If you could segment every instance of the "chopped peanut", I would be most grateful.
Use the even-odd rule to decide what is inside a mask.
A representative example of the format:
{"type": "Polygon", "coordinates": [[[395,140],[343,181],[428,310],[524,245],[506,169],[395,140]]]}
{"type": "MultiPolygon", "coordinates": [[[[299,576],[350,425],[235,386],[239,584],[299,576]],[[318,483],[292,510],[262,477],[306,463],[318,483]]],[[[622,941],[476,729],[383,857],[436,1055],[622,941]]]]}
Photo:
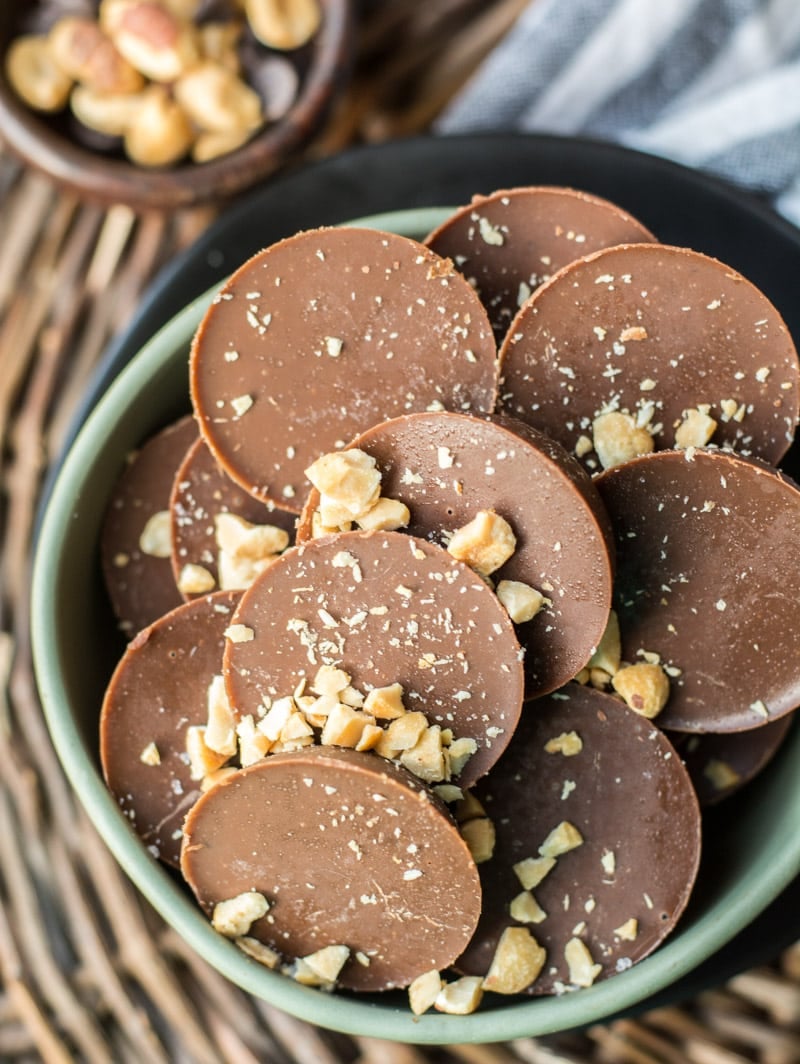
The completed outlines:
{"type": "Polygon", "coordinates": [[[575,937],[570,939],[565,948],[564,954],[569,970],[570,983],[576,986],[585,987],[591,986],[602,971],[602,965],[594,963],[588,948],[581,939],[575,937]]]}
{"type": "Polygon", "coordinates": [[[171,516],[169,510],[163,510],[152,515],[147,521],[139,537],[139,547],[143,554],[160,558],[169,558],[171,554],[171,516]]]}
{"type": "Polygon", "coordinates": [[[703,447],[710,441],[717,426],[717,422],[706,413],[696,408],[683,411],[683,418],[675,432],[675,448],[684,449],[691,447],[703,447]]]}
{"type": "Polygon", "coordinates": [[[562,733],[547,742],[544,748],[547,753],[560,753],[566,757],[574,756],[580,753],[584,747],[581,738],[574,730],[568,733],[562,733]]]}
{"type": "Polygon", "coordinates": [[[317,979],[316,985],[331,985],[335,983],[350,954],[349,948],[344,945],[330,945],[300,959],[317,979]]]}
{"type": "Polygon", "coordinates": [[[703,774],[711,783],[716,790],[725,790],[738,784],[742,778],[740,774],[729,764],[721,760],[711,758],[703,769],[703,774]]]}
{"type": "Polygon", "coordinates": [[[621,668],[614,676],[612,682],[614,688],[622,697],[629,707],[648,719],[654,719],[665,706],[669,696],[669,681],[661,665],[641,662],[621,668]]]}
{"type": "Polygon", "coordinates": [[[503,932],[498,943],[490,968],[482,984],[483,989],[503,994],[513,994],[522,992],[537,979],[544,965],[547,954],[527,928],[517,927],[508,927],[503,932]]]}
{"type": "Polygon", "coordinates": [[[380,741],[384,733],[382,728],[375,724],[366,724],[356,745],[355,750],[362,751],[374,749],[380,741]]]}
{"type": "Polygon", "coordinates": [[[213,575],[206,567],[193,563],[188,563],[182,567],[177,582],[178,590],[183,594],[203,594],[214,589],[216,585],[216,581],[213,575]]]}
{"type": "Polygon", "coordinates": [[[482,979],[474,976],[465,976],[452,982],[444,984],[434,1003],[434,1007],[437,1011],[457,1015],[465,1015],[474,1012],[478,1007],[483,996],[482,979]]]}
{"type": "Polygon", "coordinates": [[[406,527],[409,523],[411,515],[407,506],[401,501],[380,496],[376,503],[365,513],[355,519],[357,525],[364,530],[395,530],[406,527]]]}
{"type": "Polygon", "coordinates": [[[492,510],[480,511],[473,520],[453,533],[447,548],[452,555],[468,565],[481,575],[487,576],[502,566],[512,555],[516,546],[516,538],[511,527],[505,519],[492,510]]]}
{"type": "Polygon", "coordinates": [[[622,940],[629,941],[634,941],[638,935],[638,922],[635,918],[631,918],[614,930],[613,934],[622,940]]]}
{"type": "Polygon", "coordinates": [[[611,609],[605,629],[598,646],[588,663],[589,670],[602,669],[612,677],[619,668],[621,659],[621,640],[618,616],[615,611],[611,609]]]}
{"type": "Polygon", "coordinates": [[[540,857],[530,857],[514,864],[513,869],[517,877],[524,889],[529,890],[536,886],[545,878],[555,865],[556,861],[554,856],[544,856],[540,857]]]}
{"type": "Polygon", "coordinates": [[[608,469],[654,450],[654,439],[645,427],[637,425],[635,420],[631,415],[616,411],[600,414],[593,422],[593,443],[603,469],[608,469]]]}
{"type": "Polygon", "coordinates": [[[212,750],[227,757],[231,757],[237,752],[236,727],[236,719],[228,699],[222,675],[215,675],[209,685],[207,694],[208,716],[204,743],[212,750]]]}
{"type": "Polygon", "coordinates": [[[254,524],[237,515],[230,513],[218,513],[215,518],[216,540],[219,549],[218,566],[220,578],[219,582],[222,589],[236,589],[249,587],[257,575],[274,562],[277,556],[289,546],[289,534],[277,526],[266,524],[262,525],[254,524]]]}
{"type": "Polygon", "coordinates": [[[403,693],[402,685],[398,683],[374,689],[367,694],[363,708],[377,719],[384,720],[396,719],[406,712],[402,699],[403,693]]]}
{"type": "Polygon", "coordinates": [[[462,737],[451,742],[446,751],[447,759],[451,776],[455,777],[460,774],[469,758],[477,751],[477,744],[476,740],[470,737],[462,737]]]}
{"type": "Polygon", "coordinates": [[[186,729],[186,752],[189,759],[191,780],[201,780],[206,776],[214,772],[224,764],[229,755],[221,754],[211,749],[205,741],[206,726],[191,726],[186,729]]]}
{"type": "Polygon", "coordinates": [[[253,640],[255,634],[253,629],[241,623],[235,623],[226,628],[224,633],[225,637],[233,643],[249,642],[253,640]]]}
{"type": "Polygon", "coordinates": [[[237,937],[234,941],[237,947],[247,955],[269,969],[276,969],[280,963],[280,955],[257,939],[245,935],[237,937]]]}
{"type": "Polygon", "coordinates": [[[223,766],[223,767],[205,776],[200,783],[200,790],[204,793],[212,788],[238,770],[232,766],[223,766]]]}
{"type": "Polygon", "coordinates": [[[354,709],[340,702],[337,707],[329,714],[324,725],[320,741],[324,745],[333,745],[354,748],[360,743],[366,725],[375,725],[375,719],[370,715],[354,709]]]}
{"type": "Polygon", "coordinates": [[[404,767],[411,771],[414,775],[428,783],[438,782],[445,779],[446,766],[441,736],[441,728],[438,724],[427,727],[421,734],[416,744],[409,749],[403,750],[400,754],[400,760],[404,767]]]}
{"type": "Polygon", "coordinates": [[[510,580],[501,580],[498,584],[496,590],[497,597],[508,613],[514,623],[523,623],[532,619],[540,610],[545,600],[543,595],[537,590],[522,582],[510,580]]]}
{"type": "Polygon", "coordinates": [[[139,760],[144,764],[155,767],[161,765],[161,757],[155,742],[150,741],[144,748],[139,756],[139,760]]]}
{"type": "Polygon", "coordinates": [[[257,724],[258,731],[272,743],[278,741],[291,716],[297,711],[293,698],[287,696],[274,701],[265,715],[257,724]]]}
{"type": "Polygon", "coordinates": [[[268,753],[272,745],[271,741],[256,727],[252,715],[247,714],[239,722],[236,729],[239,742],[239,756],[241,767],[246,767],[259,761],[268,753]]]}
{"type": "Polygon", "coordinates": [[[460,826],[460,832],[469,849],[476,864],[489,860],[493,855],[496,839],[496,834],[494,825],[488,817],[481,817],[469,820],[460,826]]]}
{"type": "Polygon", "coordinates": [[[412,1012],[416,1015],[421,1015],[433,1006],[442,988],[442,980],[439,972],[434,969],[423,974],[414,979],[408,988],[409,1002],[412,1012]]]}
{"type": "Polygon", "coordinates": [[[269,904],[264,895],[254,891],[249,891],[227,900],[217,903],[213,911],[212,924],[217,931],[227,937],[236,938],[247,935],[253,923],[264,916],[269,910],[269,904]]]}
{"type": "Polygon", "coordinates": [[[563,821],[552,830],[539,848],[539,854],[543,857],[557,857],[582,845],[583,839],[577,828],[568,821],[563,821]]]}
{"type": "Polygon", "coordinates": [[[546,913],[540,906],[534,896],[528,889],[515,896],[510,903],[509,911],[511,918],[520,923],[539,923],[546,919],[546,913]]]}
{"type": "Polygon", "coordinates": [[[337,695],[350,684],[350,676],[345,671],[329,665],[323,665],[319,669],[312,683],[312,688],[318,695],[337,695]]]}
{"type": "Polygon", "coordinates": [[[427,720],[422,712],[410,712],[392,721],[386,729],[383,738],[376,748],[377,753],[388,759],[392,759],[396,757],[404,750],[410,749],[416,745],[427,726],[427,720]]]}
{"type": "Polygon", "coordinates": [[[306,475],[320,494],[319,512],[323,525],[330,527],[354,520],[366,513],[379,499],[381,477],[374,458],[357,448],[347,450],[325,454],[306,469],[306,475]]]}
{"type": "Polygon", "coordinates": [[[454,812],[456,820],[459,824],[465,823],[469,820],[485,816],[486,812],[484,807],[477,797],[475,797],[473,793],[468,791],[463,795],[462,799],[458,801],[454,812]]]}

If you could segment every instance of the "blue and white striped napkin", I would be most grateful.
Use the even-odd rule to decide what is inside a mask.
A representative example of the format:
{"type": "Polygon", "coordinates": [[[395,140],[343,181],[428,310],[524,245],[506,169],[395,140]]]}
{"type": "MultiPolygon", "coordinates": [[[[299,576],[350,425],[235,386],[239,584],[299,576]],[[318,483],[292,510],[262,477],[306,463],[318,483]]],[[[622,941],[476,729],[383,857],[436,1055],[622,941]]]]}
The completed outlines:
{"type": "Polygon", "coordinates": [[[491,130],[519,130],[601,137],[709,171],[771,197],[777,209],[800,225],[800,0],[531,0],[530,6],[437,123],[437,133],[491,130]]]}

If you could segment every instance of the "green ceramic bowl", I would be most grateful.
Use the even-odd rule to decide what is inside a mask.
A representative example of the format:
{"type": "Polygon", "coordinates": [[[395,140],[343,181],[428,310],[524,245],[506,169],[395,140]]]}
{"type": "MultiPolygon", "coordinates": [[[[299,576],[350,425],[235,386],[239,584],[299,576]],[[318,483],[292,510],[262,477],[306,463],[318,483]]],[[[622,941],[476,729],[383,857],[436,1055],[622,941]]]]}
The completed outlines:
{"type": "MultiPolygon", "coordinates": [[[[162,916],[200,955],[240,987],[286,1011],[322,1026],[355,1034],[416,1043],[491,1042],[564,1030],[602,1020],[671,986],[713,954],[751,922],[800,871],[800,732],[795,728],[765,774],[711,814],[698,886],[685,916],[665,945],[633,968],[591,988],[553,998],[532,999],[486,996],[479,1012],[463,1017],[435,1014],[414,1018],[402,993],[365,996],[320,993],[260,966],[212,930],[188,891],[146,852],[103,784],[98,757],[98,719],[104,688],[121,649],[101,581],[98,538],[107,499],[130,451],[157,430],[189,409],[187,360],[191,337],[211,298],[211,292],[185,308],[147,344],[110,387],[76,438],[52,492],[42,525],[35,564],[32,611],[34,653],[39,686],[52,738],[66,771],[92,821],[127,874],[162,916]]],[[[447,215],[446,208],[384,215],[362,223],[420,238],[447,215]]]]}

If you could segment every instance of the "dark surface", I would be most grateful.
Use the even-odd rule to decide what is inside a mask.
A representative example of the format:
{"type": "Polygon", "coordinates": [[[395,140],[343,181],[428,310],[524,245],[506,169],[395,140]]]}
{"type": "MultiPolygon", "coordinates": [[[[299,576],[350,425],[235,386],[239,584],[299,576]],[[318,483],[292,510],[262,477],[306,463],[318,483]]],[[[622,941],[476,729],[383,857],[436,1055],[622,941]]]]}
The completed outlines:
{"type": "MultiPolygon", "coordinates": [[[[342,222],[355,217],[391,210],[441,205],[462,205],[475,193],[524,184],[556,184],[576,187],[611,199],[636,216],[663,241],[705,252],[735,267],[765,292],[782,314],[797,343],[800,338],[800,305],[795,284],[800,272],[800,232],[757,199],[715,179],[669,162],[602,142],[520,134],[491,134],[441,139],[423,138],[358,149],[280,176],[234,205],[195,245],[166,268],[156,280],[131,324],[108,348],[69,433],[68,443],[118,372],[162,325],[194,298],[221,281],[251,254],[299,229],[342,222]]],[[[677,997],[686,1000],[746,969],[773,959],[781,950],[800,937],[800,880],[794,881],[750,927],[680,982],[677,997]]],[[[675,986],[639,1005],[637,1012],[677,999],[675,986]]],[[[781,466],[798,478],[799,449],[796,443],[781,466]]],[[[713,812],[722,814],[727,802],[713,812]]]]}

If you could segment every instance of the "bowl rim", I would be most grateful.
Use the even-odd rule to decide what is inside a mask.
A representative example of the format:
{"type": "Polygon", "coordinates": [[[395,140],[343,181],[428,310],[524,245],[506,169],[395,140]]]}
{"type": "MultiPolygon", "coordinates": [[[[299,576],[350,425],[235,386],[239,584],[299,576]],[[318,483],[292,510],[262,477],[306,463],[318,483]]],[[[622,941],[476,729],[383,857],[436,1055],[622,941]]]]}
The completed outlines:
{"type": "Polygon", "coordinates": [[[150,169],[88,149],[47,125],[47,116],[33,110],[20,101],[7,81],[4,60],[7,42],[0,45],[0,131],[7,148],[24,163],[70,191],[101,204],[123,203],[136,209],[179,209],[217,200],[222,201],[268,177],[294,149],[311,137],[323,119],[331,96],[341,86],[352,61],[354,17],[351,0],[320,0],[324,9],[323,21],[311,44],[311,61],[293,105],[281,119],[263,128],[241,148],[203,164],[185,162],[175,167],[150,169]]]}
{"type": "MultiPolygon", "coordinates": [[[[118,419],[118,408],[147,385],[157,369],[187,354],[193,331],[220,285],[215,285],[183,309],[149,341],[109,386],[75,439],[55,483],[43,519],[34,564],[31,613],[34,666],[48,728],[63,767],[86,813],[126,874],[158,912],[206,960],[239,987],[304,1020],[338,1032],[420,1044],[444,1044],[451,1041],[482,1043],[544,1035],[601,1021],[634,1006],[688,973],[738,933],[800,873],[800,836],[793,847],[777,836],[770,840],[758,869],[753,868],[726,893],[724,911],[698,915],[690,922],[691,942],[684,942],[681,926],[653,953],[628,970],[583,990],[558,997],[516,998],[460,1018],[431,1012],[417,1018],[408,1010],[340,994],[328,995],[301,985],[248,959],[229,941],[218,935],[182,888],[149,856],[105,786],[99,768],[87,751],[68,707],[67,693],[58,671],[58,634],[52,589],[57,586],[65,515],[73,514],[75,503],[89,479],[98,441],[106,437],[118,419]]],[[[428,231],[453,208],[443,207],[389,212],[350,222],[414,236],[428,231]]],[[[800,819],[800,787],[785,815],[787,823],[800,819]]]]}

